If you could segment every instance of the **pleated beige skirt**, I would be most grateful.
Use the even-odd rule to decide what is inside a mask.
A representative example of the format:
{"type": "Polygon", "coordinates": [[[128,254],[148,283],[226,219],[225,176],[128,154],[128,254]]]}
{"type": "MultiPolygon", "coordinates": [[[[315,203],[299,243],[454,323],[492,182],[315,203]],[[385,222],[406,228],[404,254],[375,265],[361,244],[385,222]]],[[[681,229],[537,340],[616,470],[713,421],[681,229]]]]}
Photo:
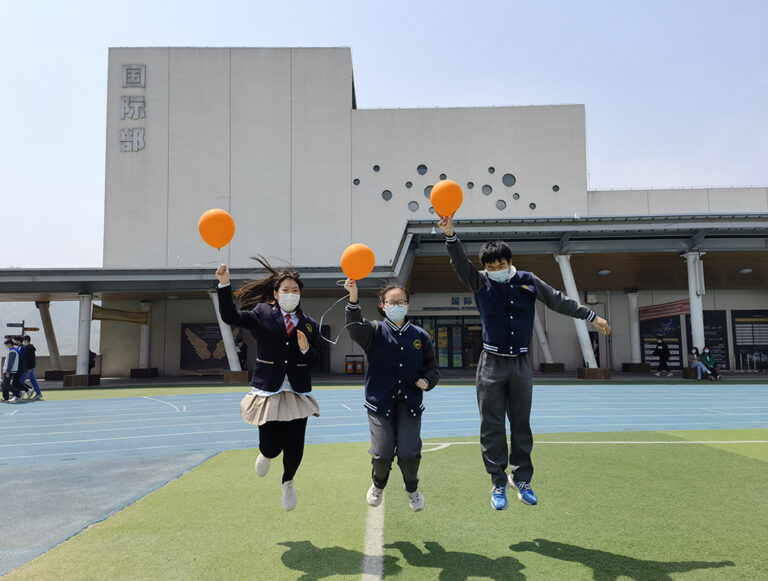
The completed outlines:
{"type": "Polygon", "coordinates": [[[246,423],[259,426],[272,421],[288,421],[305,418],[311,415],[319,416],[319,405],[313,397],[308,395],[301,395],[291,391],[283,391],[271,396],[262,396],[251,393],[246,394],[240,402],[240,413],[246,423]]]}

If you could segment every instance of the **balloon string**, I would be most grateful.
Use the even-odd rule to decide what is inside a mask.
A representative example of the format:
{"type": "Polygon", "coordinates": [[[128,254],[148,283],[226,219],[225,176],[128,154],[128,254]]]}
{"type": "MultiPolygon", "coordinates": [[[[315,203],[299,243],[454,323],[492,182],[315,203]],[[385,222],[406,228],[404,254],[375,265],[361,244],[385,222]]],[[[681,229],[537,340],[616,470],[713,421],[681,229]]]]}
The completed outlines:
{"type": "Polygon", "coordinates": [[[334,302],[332,306],[323,313],[320,319],[319,325],[320,333],[321,338],[333,345],[336,345],[341,335],[347,327],[358,324],[364,324],[361,322],[357,321],[344,325],[334,341],[332,341],[322,335],[322,330],[323,320],[326,314],[332,310],[338,303],[346,299],[351,295],[347,294],[335,302],[334,302]]]}

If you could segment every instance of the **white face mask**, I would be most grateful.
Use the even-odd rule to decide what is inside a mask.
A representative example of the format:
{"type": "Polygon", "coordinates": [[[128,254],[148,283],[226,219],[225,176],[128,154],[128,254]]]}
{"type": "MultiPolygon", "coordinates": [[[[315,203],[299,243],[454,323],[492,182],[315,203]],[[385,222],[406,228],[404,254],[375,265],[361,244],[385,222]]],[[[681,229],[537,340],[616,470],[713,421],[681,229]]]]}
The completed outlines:
{"type": "Polygon", "coordinates": [[[496,282],[502,283],[507,281],[509,277],[509,272],[510,274],[509,267],[505,269],[496,271],[486,271],[490,279],[496,282]]]}
{"type": "Polygon", "coordinates": [[[284,293],[280,292],[278,295],[278,303],[281,309],[286,312],[292,312],[298,305],[300,301],[301,295],[296,293],[284,293]]]}
{"type": "Polygon", "coordinates": [[[407,305],[399,306],[401,305],[386,305],[384,307],[386,316],[392,321],[396,323],[404,320],[405,316],[407,315],[408,309],[407,305]]]}

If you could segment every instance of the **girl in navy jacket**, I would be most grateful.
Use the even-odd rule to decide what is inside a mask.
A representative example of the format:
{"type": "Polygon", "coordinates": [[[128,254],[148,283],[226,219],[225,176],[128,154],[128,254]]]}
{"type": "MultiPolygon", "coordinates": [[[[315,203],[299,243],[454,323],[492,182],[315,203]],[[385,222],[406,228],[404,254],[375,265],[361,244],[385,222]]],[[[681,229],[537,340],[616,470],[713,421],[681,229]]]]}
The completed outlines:
{"type": "Polygon", "coordinates": [[[380,506],[395,454],[402,474],[411,509],[416,512],[424,508],[425,500],[418,488],[418,474],[422,444],[420,436],[423,392],[433,389],[440,378],[430,336],[425,330],[412,324],[406,317],[410,295],[404,287],[394,284],[387,285],[379,293],[378,312],[385,317],[382,321],[368,321],[363,318],[358,301],[358,289],[354,280],[347,279],[344,286],[349,293],[349,302],[346,309],[346,320],[351,338],[366,351],[368,362],[365,381],[365,406],[368,412],[371,441],[369,452],[372,457],[372,484],[366,496],[369,506],[380,506]]]}
{"type": "Polygon", "coordinates": [[[248,329],[256,340],[258,353],[251,383],[253,389],[241,401],[241,414],[246,422],[259,427],[259,455],[255,464],[257,476],[266,476],[272,459],[283,453],[282,506],[285,510],[293,510],[297,502],[293,479],[302,460],[307,419],[311,415],[319,415],[319,406],[311,394],[310,366],[319,358],[319,329],[316,321],[303,313],[299,307],[303,283],[298,272],[291,270],[275,270],[264,259],[256,258],[270,273],[266,278],[251,281],[233,294],[240,302],[240,311],[234,304],[228,267],[223,264],[217,269],[219,307],[222,320],[228,324],[248,329]]]}

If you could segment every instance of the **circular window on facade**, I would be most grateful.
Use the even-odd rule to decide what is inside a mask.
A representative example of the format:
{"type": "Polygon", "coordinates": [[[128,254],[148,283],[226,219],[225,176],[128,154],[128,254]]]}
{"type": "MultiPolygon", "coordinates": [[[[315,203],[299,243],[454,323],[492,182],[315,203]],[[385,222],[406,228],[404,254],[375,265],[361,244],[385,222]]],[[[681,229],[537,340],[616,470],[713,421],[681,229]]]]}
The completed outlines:
{"type": "Polygon", "coordinates": [[[490,174],[494,174],[495,172],[495,168],[493,167],[489,167],[488,169],[488,173],[490,174]]]}
{"type": "Polygon", "coordinates": [[[559,189],[559,185],[553,185],[552,189],[554,192],[558,192],[560,188],[559,189]]]}
{"type": "Polygon", "coordinates": [[[514,193],[513,195],[513,199],[516,200],[520,198],[519,193],[514,193]]]}
{"type": "Polygon", "coordinates": [[[408,209],[413,212],[415,212],[419,209],[419,205],[418,202],[414,201],[410,201],[408,204],[408,209]]]}
{"type": "Polygon", "coordinates": [[[536,209],[536,204],[532,202],[532,203],[529,204],[529,208],[533,210],[536,209]]]}
{"type": "Polygon", "coordinates": [[[425,197],[428,199],[430,199],[432,188],[433,190],[433,186],[432,185],[428,185],[430,186],[425,187],[424,192],[425,197]]]}
{"type": "Polygon", "coordinates": [[[381,195],[384,200],[387,201],[391,200],[392,196],[392,192],[389,190],[384,190],[381,195]]]}
{"type": "Polygon", "coordinates": [[[417,172],[421,175],[423,175],[427,173],[428,169],[426,165],[422,164],[420,164],[417,168],[417,172]]]}
{"type": "Polygon", "coordinates": [[[409,189],[412,187],[412,183],[411,181],[407,181],[405,184],[405,187],[409,189]]]}
{"type": "Polygon", "coordinates": [[[472,182],[468,182],[467,184],[467,188],[469,189],[473,189],[474,187],[474,183],[472,182]]]}
{"type": "Polygon", "coordinates": [[[378,165],[374,165],[373,167],[373,171],[375,172],[379,172],[380,170],[380,166],[378,165]]]}
{"type": "Polygon", "coordinates": [[[513,174],[507,173],[502,177],[502,181],[504,185],[509,187],[513,186],[516,182],[516,178],[513,174]]]}
{"type": "Polygon", "coordinates": [[[491,186],[486,184],[482,186],[482,193],[487,196],[491,194],[492,192],[493,191],[491,186]]]}
{"type": "Polygon", "coordinates": [[[445,180],[447,176],[445,176],[447,175],[443,173],[441,174],[440,175],[440,180],[445,180]]]}
{"type": "Polygon", "coordinates": [[[359,179],[354,179],[353,182],[354,185],[359,185],[360,181],[359,179]]]}
{"type": "Polygon", "coordinates": [[[506,202],[503,200],[497,200],[495,204],[498,210],[504,210],[506,207],[506,202]]]}

